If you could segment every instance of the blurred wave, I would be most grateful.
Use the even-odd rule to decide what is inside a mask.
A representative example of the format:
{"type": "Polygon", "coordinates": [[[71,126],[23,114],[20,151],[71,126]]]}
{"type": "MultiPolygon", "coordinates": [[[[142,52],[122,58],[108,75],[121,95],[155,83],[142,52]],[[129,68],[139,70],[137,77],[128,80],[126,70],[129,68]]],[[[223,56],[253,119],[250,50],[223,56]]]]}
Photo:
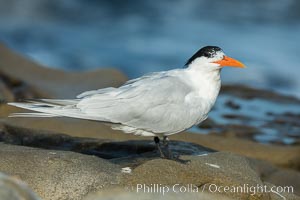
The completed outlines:
{"type": "Polygon", "coordinates": [[[300,70],[300,59],[298,55],[300,51],[300,1],[294,0],[254,0],[250,1],[228,0],[221,1],[217,0],[167,0],[163,1],[137,0],[125,1],[117,0],[103,1],[91,0],[87,1],[81,0],[64,1],[56,0],[0,0],[0,39],[14,49],[48,66],[72,70],[83,70],[101,67],[116,67],[123,71],[131,78],[153,71],[166,70],[182,66],[189,57],[199,48],[206,45],[217,45],[223,48],[228,55],[241,60],[248,66],[247,70],[223,69],[223,80],[227,83],[252,85],[256,87],[272,89],[283,93],[292,94],[300,97],[300,79],[298,78],[300,70]]]}

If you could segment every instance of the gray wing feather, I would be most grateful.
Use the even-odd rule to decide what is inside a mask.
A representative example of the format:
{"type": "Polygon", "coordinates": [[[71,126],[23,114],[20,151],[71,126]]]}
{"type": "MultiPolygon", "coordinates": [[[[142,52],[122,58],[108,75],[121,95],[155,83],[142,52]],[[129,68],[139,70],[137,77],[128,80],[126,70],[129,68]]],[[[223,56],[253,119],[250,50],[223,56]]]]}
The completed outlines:
{"type": "Polygon", "coordinates": [[[131,81],[119,88],[114,88],[107,92],[91,95],[81,100],[77,105],[81,112],[86,114],[86,115],[104,118],[113,123],[117,123],[156,133],[177,132],[181,131],[193,125],[188,119],[183,119],[184,116],[189,116],[190,110],[185,107],[185,98],[191,91],[190,87],[182,81],[176,77],[159,74],[155,74],[152,76],[147,76],[131,81]]]}

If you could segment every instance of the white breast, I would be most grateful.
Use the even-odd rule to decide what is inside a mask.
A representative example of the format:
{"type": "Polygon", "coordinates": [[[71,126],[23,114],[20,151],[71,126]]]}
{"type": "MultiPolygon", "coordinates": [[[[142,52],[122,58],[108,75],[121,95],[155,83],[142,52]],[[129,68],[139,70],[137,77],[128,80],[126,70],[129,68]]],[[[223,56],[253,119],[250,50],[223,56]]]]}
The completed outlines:
{"type": "Polygon", "coordinates": [[[202,68],[200,67],[196,68],[195,66],[187,69],[186,68],[185,79],[194,89],[194,92],[189,94],[186,98],[187,103],[190,105],[194,105],[197,109],[197,119],[195,124],[199,124],[201,122],[206,119],[209,112],[215,103],[220,90],[221,85],[220,74],[220,70],[205,70],[208,68],[202,68]]]}

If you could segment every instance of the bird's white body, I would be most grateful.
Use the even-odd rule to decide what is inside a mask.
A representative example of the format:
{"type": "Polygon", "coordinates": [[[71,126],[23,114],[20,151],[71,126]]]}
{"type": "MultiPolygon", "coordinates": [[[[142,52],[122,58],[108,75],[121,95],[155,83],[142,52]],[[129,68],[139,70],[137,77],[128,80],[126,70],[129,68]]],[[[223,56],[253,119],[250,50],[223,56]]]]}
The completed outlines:
{"type": "Polygon", "coordinates": [[[212,70],[211,67],[199,67],[200,63],[195,62],[186,68],[154,73],[129,81],[119,88],[106,88],[98,90],[85,92],[79,95],[77,99],[67,100],[42,100],[41,102],[23,103],[9,103],[15,106],[36,111],[41,113],[19,113],[11,116],[26,117],[55,117],[62,116],[108,122],[112,123],[112,128],[121,130],[127,133],[132,133],[143,136],[170,135],[183,131],[205,120],[218,95],[220,87],[220,70],[216,69],[212,70]]]}
{"type": "Polygon", "coordinates": [[[185,130],[201,122],[206,119],[208,114],[215,102],[221,86],[220,73],[222,66],[229,64],[239,67],[244,67],[241,63],[226,56],[220,48],[208,46],[201,49],[193,56],[189,60],[184,68],[154,73],[131,80],[127,82],[119,88],[106,88],[92,91],[88,91],[78,95],[76,99],[61,100],[55,99],[43,99],[26,103],[8,103],[11,105],[39,112],[40,113],[16,113],[11,116],[19,117],[57,117],[61,116],[106,122],[110,123],[113,129],[121,130],[125,132],[143,136],[168,136],[185,130]]]}

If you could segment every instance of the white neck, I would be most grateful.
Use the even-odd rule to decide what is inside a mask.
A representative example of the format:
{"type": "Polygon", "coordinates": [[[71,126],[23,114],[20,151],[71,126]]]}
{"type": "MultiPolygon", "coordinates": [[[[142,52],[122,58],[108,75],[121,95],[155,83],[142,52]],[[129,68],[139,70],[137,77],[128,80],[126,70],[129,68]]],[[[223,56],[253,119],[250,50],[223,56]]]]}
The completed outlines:
{"type": "Polygon", "coordinates": [[[201,98],[207,99],[212,105],[211,106],[214,104],[219,92],[221,85],[220,73],[221,69],[217,64],[211,63],[196,62],[192,62],[185,70],[187,75],[187,80],[189,83],[195,90],[201,98]]]}

